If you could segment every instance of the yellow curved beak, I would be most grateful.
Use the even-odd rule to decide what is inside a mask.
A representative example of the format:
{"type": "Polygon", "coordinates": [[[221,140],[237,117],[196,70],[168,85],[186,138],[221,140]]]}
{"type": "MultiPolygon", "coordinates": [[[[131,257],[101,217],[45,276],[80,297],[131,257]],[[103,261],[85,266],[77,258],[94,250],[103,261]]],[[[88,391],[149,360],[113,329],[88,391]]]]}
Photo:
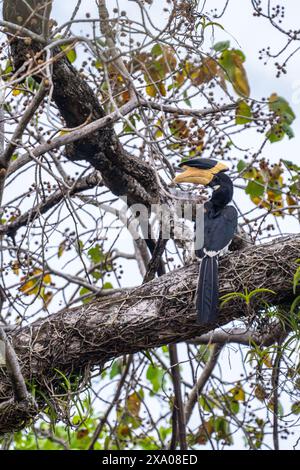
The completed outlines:
{"type": "Polygon", "coordinates": [[[190,183],[204,185],[204,186],[208,185],[216,174],[223,170],[227,170],[229,168],[222,163],[218,163],[215,167],[205,170],[193,167],[185,166],[182,167],[184,171],[176,176],[173,180],[174,183],[190,183]]]}

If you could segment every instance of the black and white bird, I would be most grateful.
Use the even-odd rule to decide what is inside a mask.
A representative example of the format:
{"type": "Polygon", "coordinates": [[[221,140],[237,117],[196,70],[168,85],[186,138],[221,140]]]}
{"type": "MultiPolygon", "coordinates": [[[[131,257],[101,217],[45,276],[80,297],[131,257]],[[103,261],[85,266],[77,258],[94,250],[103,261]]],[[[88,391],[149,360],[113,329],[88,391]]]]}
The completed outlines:
{"type": "MultiPolygon", "coordinates": [[[[173,182],[180,183],[189,183],[198,184],[211,187],[213,191],[210,199],[204,205],[204,233],[202,247],[196,250],[195,253],[201,260],[196,298],[196,309],[198,322],[202,324],[212,323],[216,321],[218,312],[219,282],[218,277],[218,257],[226,252],[233,238],[237,228],[237,210],[232,206],[227,204],[231,202],[233,195],[233,184],[230,178],[225,173],[229,168],[222,163],[212,159],[194,158],[183,162],[179,165],[184,171],[177,175],[173,182]]],[[[197,228],[196,226],[196,230],[203,230],[203,227],[197,228]]]]}

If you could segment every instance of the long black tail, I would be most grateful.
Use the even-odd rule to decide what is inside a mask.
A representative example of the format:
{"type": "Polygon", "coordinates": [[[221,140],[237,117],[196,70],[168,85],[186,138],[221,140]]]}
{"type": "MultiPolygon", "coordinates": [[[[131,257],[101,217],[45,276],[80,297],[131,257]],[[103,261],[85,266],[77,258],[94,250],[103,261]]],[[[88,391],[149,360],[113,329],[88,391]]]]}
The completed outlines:
{"type": "Polygon", "coordinates": [[[200,266],[196,299],[196,303],[197,319],[198,323],[203,324],[214,322],[217,316],[218,296],[219,292],[218,279],[218,258],[206,256],[202,260],[200,266]]]}

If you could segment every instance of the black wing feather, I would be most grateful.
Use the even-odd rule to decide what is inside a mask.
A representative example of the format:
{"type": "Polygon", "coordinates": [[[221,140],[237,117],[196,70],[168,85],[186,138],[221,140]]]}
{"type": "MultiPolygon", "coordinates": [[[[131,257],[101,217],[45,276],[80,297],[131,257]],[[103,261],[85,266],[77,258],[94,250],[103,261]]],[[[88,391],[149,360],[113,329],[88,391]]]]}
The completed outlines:
{"type": "Polygon", "coordinates": [[[229,245],[236,231],[237,225],[237,210],[232,206],[227,206],[215,216],[211,212],[207,211],[204,218],[204,239],[203,248],[195,251],[197,256],[202,258],[200,268],[196,298],[196,303],[197,319],[199,323],[204,324],[214,322],[217,316],[217,311],[219,292],[218,267],[218,253],[229,245]],[[211,252],[215,252],[216,256],[207,256],[204,251],[211,252]]]}
{"type": "Polygon", "coordinates": [[[214,322],[217,316],[218,294],[218,262],[216,257],[211,257],[205,256],[201,261],[199,274],[198,285],[196,296],[196,303],[197,319],[198,323],[203,324],[214,322]]]}

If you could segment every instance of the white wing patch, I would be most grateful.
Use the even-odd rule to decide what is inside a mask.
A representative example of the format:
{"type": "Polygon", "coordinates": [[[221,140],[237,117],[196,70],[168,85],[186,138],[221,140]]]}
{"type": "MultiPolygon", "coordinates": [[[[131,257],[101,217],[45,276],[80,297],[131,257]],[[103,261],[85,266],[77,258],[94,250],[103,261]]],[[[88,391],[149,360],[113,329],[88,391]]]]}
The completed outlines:
{"type": "Polygon", "coordinates": [[[222,250],[218,251],[211,251],[204,248],[203,249],[204,254],[210,257],[218,256],[222,256],[226,254],[228,251],[229,245],[231,244],[231,240],[222,250]]]}
{"type": "Polygon", "coordinates": [[[219,255],[220,252],[216,251],[211,251],[207,250],[204,248],[203,247],[203,251],[205,254],[206,255],[210,257],[214,257],[219,255]]]}

